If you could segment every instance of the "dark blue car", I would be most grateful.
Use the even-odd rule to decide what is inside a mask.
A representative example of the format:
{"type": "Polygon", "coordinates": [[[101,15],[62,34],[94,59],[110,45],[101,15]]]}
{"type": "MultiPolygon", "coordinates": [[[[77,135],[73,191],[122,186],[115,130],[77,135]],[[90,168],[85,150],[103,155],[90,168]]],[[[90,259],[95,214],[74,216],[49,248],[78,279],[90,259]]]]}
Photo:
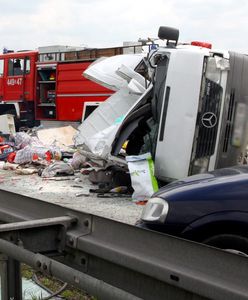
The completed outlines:
{"type": "Polygon", "coordinates": [[[207,173],[188,177],[186,179],[174,182],[160,189],[148,202],[144,209],[140,220],[138,226],[145,228],[154,230],[214,246],[220,248],[244,253],[248,254],[248,166],[236,166],[236,167],[221,169],[207,173]]]}

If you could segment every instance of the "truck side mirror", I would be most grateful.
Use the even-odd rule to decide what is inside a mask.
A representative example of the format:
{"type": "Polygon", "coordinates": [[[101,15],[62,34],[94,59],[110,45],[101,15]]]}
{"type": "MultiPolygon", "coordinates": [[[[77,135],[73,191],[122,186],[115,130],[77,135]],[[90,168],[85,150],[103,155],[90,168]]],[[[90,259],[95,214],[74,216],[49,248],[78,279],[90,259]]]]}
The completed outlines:
{"type": "Polygon", "coordinates": [[[158,34],[159,39],[166,40],[167,40],[167,45],[170,46],[176,46],[178,41],[179,35],[179,30],[175,28],[165,26],[161,26],[159,29],[158,34]]]}

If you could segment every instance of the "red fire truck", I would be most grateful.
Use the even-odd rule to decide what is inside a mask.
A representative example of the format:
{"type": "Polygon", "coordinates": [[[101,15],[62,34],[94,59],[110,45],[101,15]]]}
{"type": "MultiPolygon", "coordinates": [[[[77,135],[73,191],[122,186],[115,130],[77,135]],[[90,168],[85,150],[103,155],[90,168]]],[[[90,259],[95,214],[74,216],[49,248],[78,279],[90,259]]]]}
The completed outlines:
{"type": "MultiPolygon", "coordinates": [[[[114,92],[87,79],[82,76],[83,71],[97,58],[104,56],[110,56],[125,53],[125,47],[121,47],[101,49],[89,49],[69,51],[59,51],[57,47],[54,52],[49,48],[50,52],[43,51],[47,47],[42,47],[42,51],[28,51],[12,52],[0,55],[0,114],[10,113],[15,115],[18,122],[18,126],[27,126],[31,127],[41,121],[60,121],[79,122],[84,119],[103,101],[114,92]]],[[[131,47],[136,51],[136,47],[131,47]]]]}

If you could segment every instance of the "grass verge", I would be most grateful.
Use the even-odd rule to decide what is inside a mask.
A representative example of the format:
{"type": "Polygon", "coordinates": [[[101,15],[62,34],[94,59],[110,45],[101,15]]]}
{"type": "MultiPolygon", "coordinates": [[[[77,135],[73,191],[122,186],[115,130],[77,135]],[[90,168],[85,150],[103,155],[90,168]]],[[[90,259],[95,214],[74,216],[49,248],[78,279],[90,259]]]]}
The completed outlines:
{"type": "MultiPolygon", "coordinates": [[[[56,279],[48,276],[44,276],[43,274],[39,272],[35,272],[32,268],[22,263],[21,268],[22,276],[27,279],[32,279],[34,272],[41,284],[52,292],[54,293],[58,291],[63,285],[64,283],[59,280],[56,279]]],[[[68,285],[65,290],[61,292],[60,296],[67,300],[97,300],[96,298],[87,294],[87,293],[80,290],[72,286],[68,285]]],[[[35,300],[37,299],[32,299],[35,300]]]]}

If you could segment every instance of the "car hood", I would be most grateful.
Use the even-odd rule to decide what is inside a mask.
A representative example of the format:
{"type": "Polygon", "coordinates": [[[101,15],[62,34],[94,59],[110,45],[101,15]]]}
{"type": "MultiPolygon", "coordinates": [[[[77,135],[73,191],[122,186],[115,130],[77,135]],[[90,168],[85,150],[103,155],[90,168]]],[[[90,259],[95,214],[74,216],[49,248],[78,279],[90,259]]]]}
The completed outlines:
{"type": "Polygon", "coordinates": [[[237,212],[248,213],[248,205],[247,201],[248,189],[248,166],[238,166],[236,167],[219,169],[208,173],[189,177],[183,180],[177,181],[162,188],[152,197],[158,197],[167,201],[169,208],[169,213],[166,219],[166,224],[170,226],[174,226],[174,224],[182,228],[191,225],[195,222],[200,222],[205,219],[211,218],[215,220],[225,220],[226,217],[229,218],[231,214],[237,212]]]}
{"type": "Polygon", "coordinates": [[[222,180],[227,178],[228,177],[230,181],[232,179],[236,180],[238,175],[247,174],[248,172],[248,166],[244,165],[239,165],[241,166],[235,166],[227,168],[217,169],[213,171],[205,173],[195,175],[184,178],[185,179],[175,181],[167,185],[159,190],[155,195],[158,196],[166,192],[172,191],[172,190],[185,187],[191,187],[203,183],[205,186],[207,183],[211,184],[224,181],[222,180]]]}

